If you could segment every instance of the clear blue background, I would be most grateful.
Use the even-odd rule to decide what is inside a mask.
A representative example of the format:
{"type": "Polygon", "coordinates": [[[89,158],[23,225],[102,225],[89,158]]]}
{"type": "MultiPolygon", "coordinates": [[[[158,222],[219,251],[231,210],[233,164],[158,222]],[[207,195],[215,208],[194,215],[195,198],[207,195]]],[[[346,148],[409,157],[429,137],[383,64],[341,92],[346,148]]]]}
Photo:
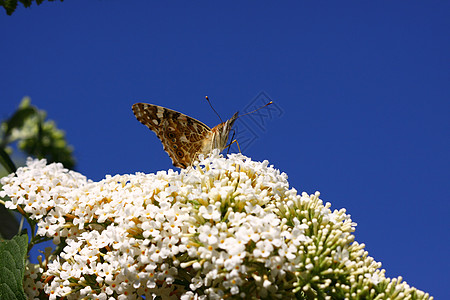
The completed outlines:
{"type": "MultiPolygon", "coordinates": [[[[377,261],[381,261],[389,277],[403,276],[409,284],[430,293],[438,299],[448,299],[449,262],[450,96],[450,1],[444,1],[246,1],[209,2],[204,1],[67,1],[49,2],[26,9],[20,7],[11,17],[0,11],[1,44],[0,67],[0,118],[5,119],[14,111],[23,96],[27,95],[66,131],[68,142],[74,146],[78,171],[95,180],[100,180],[105,174],[151,172],[171,168],[171,162],[155,135],[135,120],[130,107],[135,102],[155,103],[183,112],[213,127],[219,120],[203,98],[208,95],[222,118],[228,118],[236,111],[241,110],[263,90],[283,111],[282,116],[274,116],[257,130],[258,139],[243,151],[255,160],[267,160],[289,176],[290,184],[298,190],[313,193],[317,190],[335,209],[346,208],[358,225],[355,237],[377,261]]],[[[251,124],[251,118],[239,120],[251,124]]]]}

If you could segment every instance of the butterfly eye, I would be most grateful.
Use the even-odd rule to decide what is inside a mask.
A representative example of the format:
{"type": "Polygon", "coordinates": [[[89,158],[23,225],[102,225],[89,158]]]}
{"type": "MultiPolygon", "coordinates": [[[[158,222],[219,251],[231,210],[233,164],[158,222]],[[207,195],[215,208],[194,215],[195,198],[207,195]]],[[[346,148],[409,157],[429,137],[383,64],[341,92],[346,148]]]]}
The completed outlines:
{"type": "Polygon", "coordinates": [[[179,150],[179,151],[176,152],[176,153],[179,158],[181,158],[185,155],[184,154],[183,152],[179,150]]]}
{"type": "Polygon", "coordinates": [[[169,131],[168,136],[169,138],[173,140],[176,138],[174,137],[176,137],[174,133],[170,132],[169,131]]]}
{"type": "Polygon", "coordinates": [[[179,147],[177,145],[173,145],[173,148],[176,149],[179,147]]]}

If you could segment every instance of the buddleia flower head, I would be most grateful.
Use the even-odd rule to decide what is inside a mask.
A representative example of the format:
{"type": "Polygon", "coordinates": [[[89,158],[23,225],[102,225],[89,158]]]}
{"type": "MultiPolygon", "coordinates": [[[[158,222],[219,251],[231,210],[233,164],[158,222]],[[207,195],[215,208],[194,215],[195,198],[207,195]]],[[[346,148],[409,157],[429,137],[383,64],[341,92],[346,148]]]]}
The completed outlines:
{"type": "Polygon", "coordinates": [[[44,292],[52,299],[79,299],[83,297],[95,299],[137,299],[143,295],[147,299],[213,299],[236,298],[292,299],[432,299],[429,295],[406,284],[401,278],[388,279],[381,267],[355,239],[354,233],[356,225],[344,209],[332,210],[330,204],[322,201],[318,192],[313,194],[299,193],[289,185],[286,174],[269,165],[268,161],[256,162],[240,154],[232,154],[225,158],[215,151],[209,156],[203,157],[190,168],[176,172],[171,170],[148,174],[140,173],[125,175],[107,176],[99,182],[88,181],[83,175],[63,168],[61,164],[46,164],[45,160],[28,160],[27,166],[2,179],[3,189],[0,194],[11,199],[7,204],[9,209],[21,208],[37,223],[39,235],[52,238],[55,243],[61,245],[59,252],[49,255],[45,264],[28,264],[24,286],[30,298],[44,292]]]}

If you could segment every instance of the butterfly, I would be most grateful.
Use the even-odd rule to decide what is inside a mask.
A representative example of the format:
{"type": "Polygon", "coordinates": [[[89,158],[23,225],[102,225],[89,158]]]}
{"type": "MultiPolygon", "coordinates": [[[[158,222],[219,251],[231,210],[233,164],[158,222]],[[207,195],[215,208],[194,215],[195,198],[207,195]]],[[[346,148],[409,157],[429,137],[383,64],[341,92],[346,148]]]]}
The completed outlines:
{"type": "Polygon", "coordinates": [[[218,149],[221,151],[229,145],[227,144],[231,128],[238,117],[238,111],[228,120],[219,124],[211,129],[203,123],[193,118],[181,113],[161,106],[144,103],[136,103],[131,107],[138,121],[139,121],[153,131],[161,141],[165,150],[172,160],[173,166],[181,168],[186,168],[191,165],[198,157],[201,154],[207,155],[214,149],[218,149]]]}

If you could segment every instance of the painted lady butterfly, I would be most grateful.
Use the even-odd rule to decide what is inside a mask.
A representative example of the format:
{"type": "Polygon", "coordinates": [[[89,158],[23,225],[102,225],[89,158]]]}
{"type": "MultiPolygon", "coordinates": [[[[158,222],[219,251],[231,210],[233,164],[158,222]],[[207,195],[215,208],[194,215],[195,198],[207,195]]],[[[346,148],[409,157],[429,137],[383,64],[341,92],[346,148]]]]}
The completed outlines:
{"type": "Polygon", "coordinates": [[[227,121],[219,124],[211,129],[203,123],[195,119],[183,114],[167,108],[151,104],[141,103],[135,103],[132,107],[134,113],[137,119],[155,133],[162,143],[165,150],[172,160],[173,166],[181,168],[186,168],[192,164],[199,154],[209,154],[212,150],[217,148],[221,151],[228,146],[228,140],[230,131],[238,116],[237,112],[227,121]]]}

